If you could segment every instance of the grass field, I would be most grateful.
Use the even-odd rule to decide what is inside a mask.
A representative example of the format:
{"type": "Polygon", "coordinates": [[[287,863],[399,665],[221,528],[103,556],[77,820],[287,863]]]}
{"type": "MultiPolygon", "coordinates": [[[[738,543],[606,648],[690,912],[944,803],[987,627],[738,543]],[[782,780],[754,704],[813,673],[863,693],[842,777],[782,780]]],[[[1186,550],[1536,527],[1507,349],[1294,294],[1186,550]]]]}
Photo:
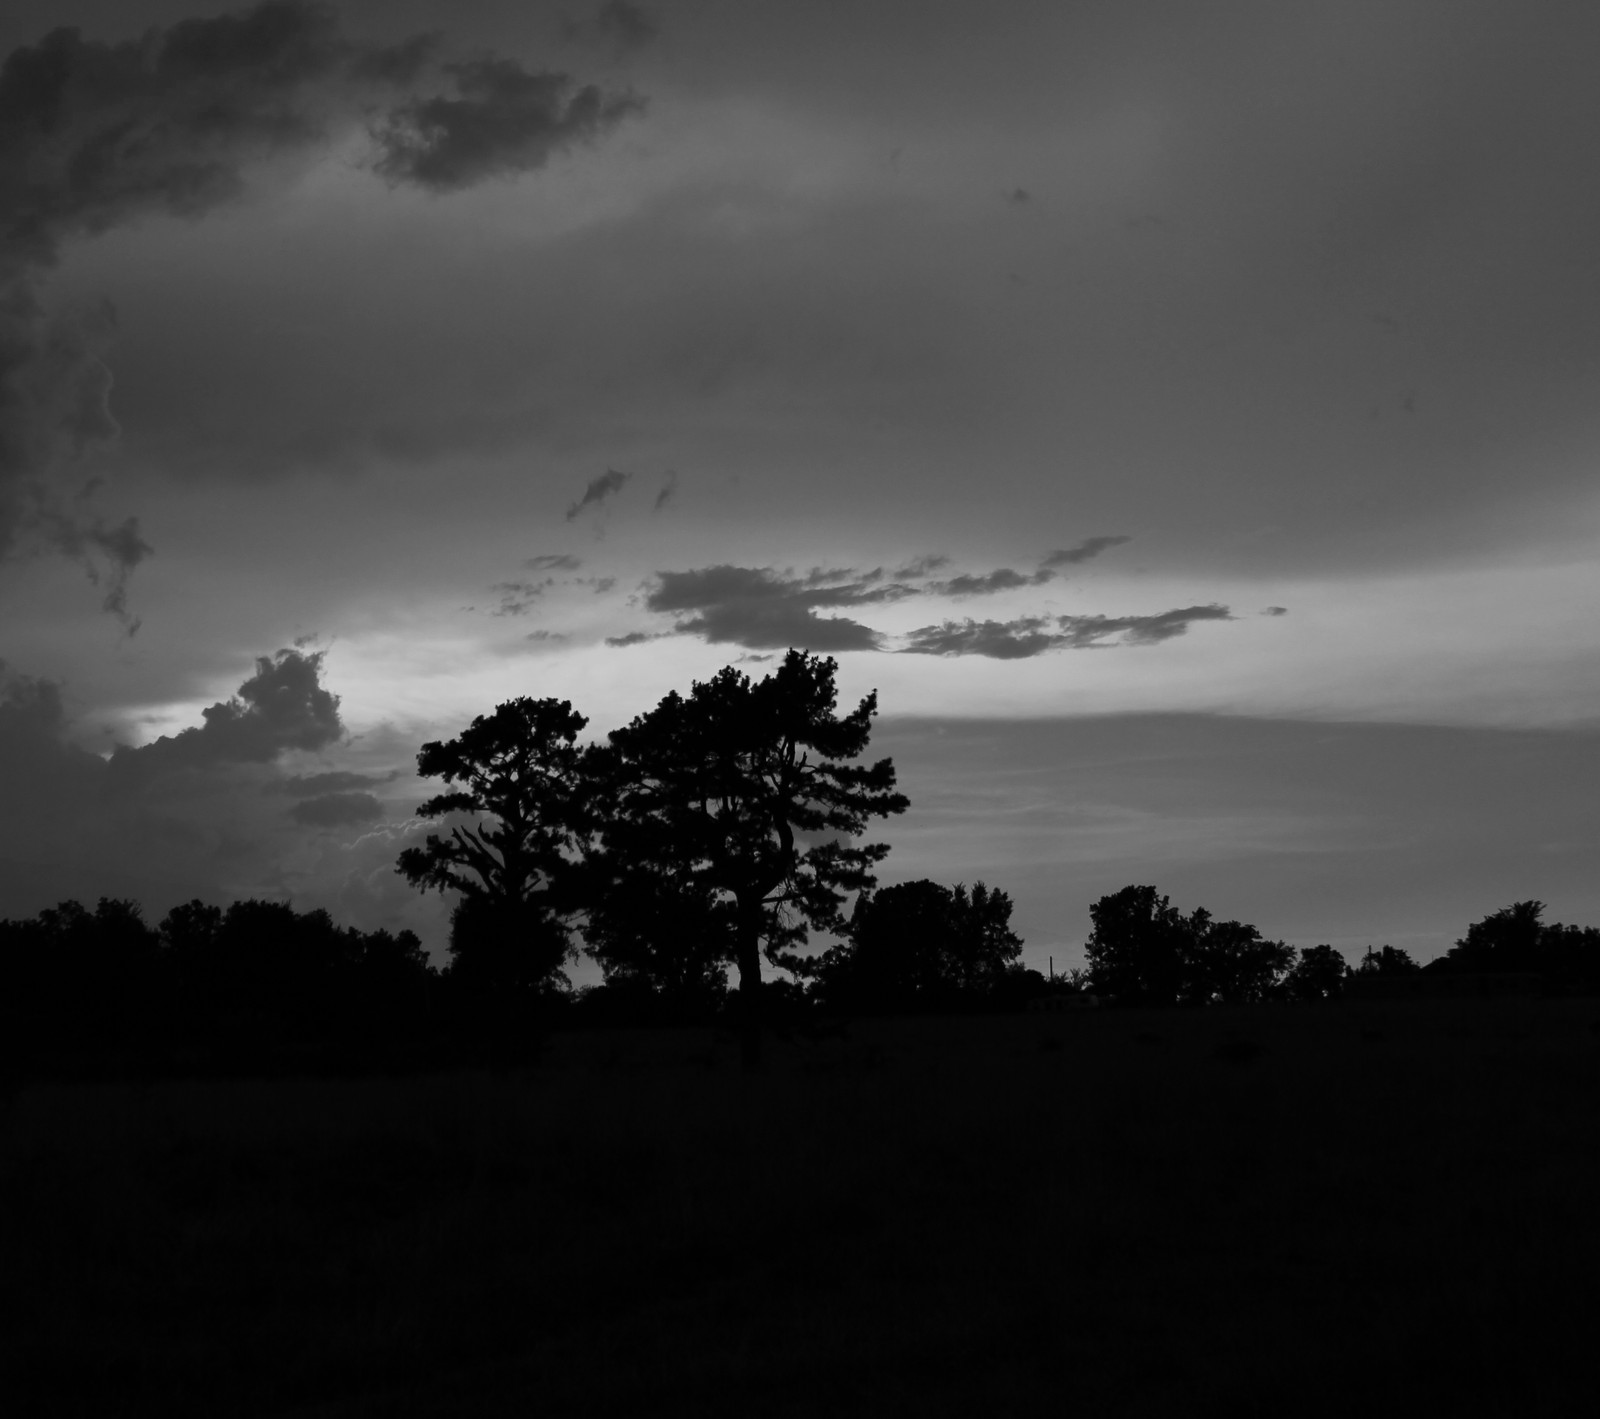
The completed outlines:
{"type": "Polygon", "coordinates": [[[1600,1305],[1600,1001],[1404,1004],[863,1022],[844,1037],[776,1043],[765,1076],[740,1077],[732,1041],[697,1031],[553,1036],[540,1066],[518,1072],[393,1079],[28,1086],[12,1103],[0,1155],[1,1394],[37,1396],[16,1415],[290,1415],[331,1419],[440,1415],[934,1415],[1069,1412],[1091,1415],[1341,1415],[1402,1406],[1420,1414],[1589,1412],[1600,1305]]]}

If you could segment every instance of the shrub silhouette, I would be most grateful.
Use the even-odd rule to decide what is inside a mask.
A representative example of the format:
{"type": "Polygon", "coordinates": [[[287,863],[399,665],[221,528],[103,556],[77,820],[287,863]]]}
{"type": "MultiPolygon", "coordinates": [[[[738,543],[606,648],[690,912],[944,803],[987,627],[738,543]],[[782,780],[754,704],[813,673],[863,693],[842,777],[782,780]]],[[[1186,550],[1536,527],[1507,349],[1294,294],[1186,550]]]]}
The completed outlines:
{"type": "Polygon", "coordinates": [[[1023,943],[1008,925],[1014,907],[1007,894],[977,882],[969,893],[964,884],[951,888],[923,879],[859,894],[844,943],[826,953],[817,970],[817,993],[831,1008],[891,1012],[957,1008],[998,1002],[1023,943]]]}

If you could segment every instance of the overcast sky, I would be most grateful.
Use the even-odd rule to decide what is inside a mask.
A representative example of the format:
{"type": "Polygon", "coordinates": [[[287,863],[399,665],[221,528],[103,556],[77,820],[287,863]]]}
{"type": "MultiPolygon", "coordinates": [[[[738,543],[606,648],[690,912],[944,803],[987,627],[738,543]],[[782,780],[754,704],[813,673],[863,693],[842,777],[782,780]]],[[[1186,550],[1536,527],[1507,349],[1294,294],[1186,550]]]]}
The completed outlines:
{"type": "Polygon", "coordinates": [[[514,695],[569,697],[601,733],[733,661],[757,676],[791,644],[838,656],[844,697],[880,691],[879,742],[912,800],[881,879],[984,880],[1013,894],[1030,962],[1078,963],[1092,899],[1138,880],[1301,945],[1393,943],[1431,957],[1487,911],[1534,896],[1559,920],[1598,924],[1600,236],[1598,9],[1557,0],[1168,0],[1042,3],[414,0],[216,10],[163,0],[10,0],[0,26],[0,760],[0,915],[28,914],[64,896],[136,895],[154,917],[188,896],[286,895],[362,926],[414,924],[442,950],[442,912],[391,872],[416,823],[415,749],[514,695]]]}

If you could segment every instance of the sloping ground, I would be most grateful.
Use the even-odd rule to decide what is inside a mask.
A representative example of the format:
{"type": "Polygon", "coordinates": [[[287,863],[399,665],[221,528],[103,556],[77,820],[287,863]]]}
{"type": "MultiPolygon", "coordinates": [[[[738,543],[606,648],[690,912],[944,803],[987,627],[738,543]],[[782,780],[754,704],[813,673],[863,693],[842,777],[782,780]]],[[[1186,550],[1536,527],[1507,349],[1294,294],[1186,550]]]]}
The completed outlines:
{"type": "Polygon", "coordinates": [[[1087,1414],[1338,1414],[1408,1405],[1425,1412],[1581,1413],[1600,1291],[1600,1004],[1491,1001],[877,1022],[775,1044],[767,1076],[740,1078],[731,1039],[667,1031],[556,1037],[535,1071],[418,1079],[30,1088],[18,1098],[0,1157],[0,1279],[4,1300],[0,1393],[44,1396],[32,1413],[334,1416],[971,1414],[1070,1405],[1087,1414]]]}

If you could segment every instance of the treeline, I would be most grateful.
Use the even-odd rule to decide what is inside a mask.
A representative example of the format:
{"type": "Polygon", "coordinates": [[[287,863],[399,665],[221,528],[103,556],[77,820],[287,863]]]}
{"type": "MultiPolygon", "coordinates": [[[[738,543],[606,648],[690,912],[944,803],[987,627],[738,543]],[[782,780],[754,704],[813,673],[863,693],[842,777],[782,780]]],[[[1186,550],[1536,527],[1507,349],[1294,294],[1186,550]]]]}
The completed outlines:
{"type": "MultiPolygon", "coordinates": [[[[660,703],[599,743],[577,743],[587,721],[566,700],[521,698],[503,703],[451,740],[423,744],[417,769],[446,787],[417,810],[444,829],[400,853],[395,870],[417,887],[454,897],[446,968],[434,971],[414,934],[339,929],[326,914],[262,901],[178,906],[152,928],[132,902],[66,903],[30,921],[0,923],[6,1044],[16,1058],[128,1057],[226,1070],[264,1059],[311,1068],[404,1067],[527,1057],[547,1023],[728,1022],[738,1030],[745,1067],[759,1066],[763,1025],[808,1010],[844,1014],[1020,1009],[1047,995],[1150,1008],[1327,1000],[1347,991],[1351,978],[1405,975],[1420,968],[1392,946],[1369,952],[1354,972],[1330,945],[1297,950],[1245,923],[1177,909],[1152,886],[1132,885],[1093,904],[1085,968],[1054,981],[1022,966],[1009,896],[982,883],[950,887],[923,879],[878,890],[874,870],[890,847],[866,837],[874,821],[906,810],[891,760],[862,763],[876,709],[875,694],[838,713],[834,661],[791,650],[774,672],[757,682],[732,667],[660,703]],[[600,966],[605,983],[574,994],[565,968],[585,954],[600,966]],[[826,951],[805,950],[814,931],[833,938],[826,951]],[[790,977],[763,978],[763,963],[790,977]]],[[[1557,994],[1596,988],[1600,931],[1542,924],[1540,902],[1521,902],[1478,923],[1428,972],[1533,972],[1557,994]]]]}
{"type": "MultiPolygon", "coordinates": [[[[398,1071],[531,1061],[550,1029],[629,1025],[740,1024],[740,1005],[723,970],[683,976],[671,938],[659,942],[660,971],[629,969],[578,991],[544,981],[520,990],[486,980],[458,954],[442,970],[431,964],[415,933],[338,928],[326,912],[253,899],[221,908],[195,900],[174,908],[152,927],[133,901],[101,899],[94,911],[69,901],[29,919],[0,922],[0,1028],[12,1074],[100,1075],[398,1071]]],[[[861,893],[838,943],[814,958],[806,978],[763,983],[765,1020],[781,1027],[820,1013],[832,1017],[1010,1012],[1066,997],[1105,1007],[1188,1007],[1306,1003],[1339,999],[1357,982],[1510,974],[1534,976],[1544,995],[1600,994],[1600,930],[1544,923],[1540,901],[1519,902],[1474,923],[1448,953],[1422,966],[1395,946],[1371,947],[1354,967],[1328,944],[1297,950],[1237,921],[1218,921],[1202,908],[1184,916],[1151,886],[1132,885],[1093,904],[1085,967],[1051,978],[1020,964],[1022,941],[1010,927],[1013,904],[1004,891],[919,880],[861,893]]]]}
{"type": "Polygon", "coordinates": [[[1073,973],[1069,985],[1111,1003],[1157,1007],[1329,1000],[1344,996],[1353,986],[1416,980],[1445,984],[1453,977],[1524,976],[1526,988],[1548,996],[1600,994],[1600,929],[1543,923],[1544,904],[1533,900],[1516,903],[1475,922],[1448,952],[1423,966],[1391,944],[1368,949],[1354,968],[1332,945],[1317,945],[1300,950],[1263,937],[1256,927],[1235,921],[1217,921],[1203,907],[1185,916],[1152,886],[1129,886],[1090,907],[1093,931],[1085,947],[1087,970],[1073,973]]]}

